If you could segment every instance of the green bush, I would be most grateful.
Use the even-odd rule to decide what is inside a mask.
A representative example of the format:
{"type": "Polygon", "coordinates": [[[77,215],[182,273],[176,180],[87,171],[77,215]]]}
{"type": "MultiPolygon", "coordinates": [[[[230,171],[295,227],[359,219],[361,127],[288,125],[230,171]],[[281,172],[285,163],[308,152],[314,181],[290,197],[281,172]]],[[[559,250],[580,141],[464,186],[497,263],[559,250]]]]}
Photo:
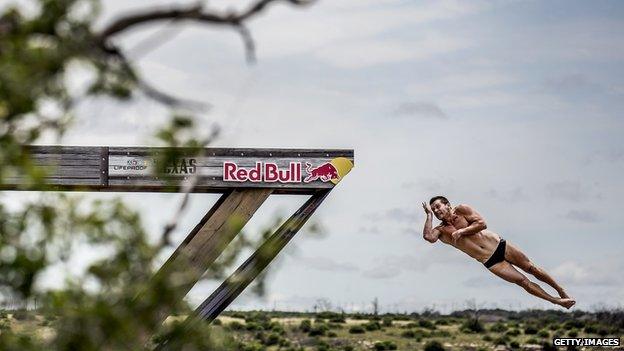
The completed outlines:
{"type": "Polygon", "coordinates": [[[477,319],[470,319],[468,320],[467,320],[461,325],[460,330],[465,333],[480,333],[485,331],[485,328],[484,328],[482,323],[477,319]]]}
{"type": "Polygon", "coordinates": [[[496,345],[504,345],[506,346],[509,341],[509,337],[505,336],[501,336],[503,337],[499,337],[495,339],[494,339],[493,343],[496,345]]]}
{"type": "Polygon", "coordinates": [[[250,322],[252,321],[245,323],[245,329],[249,331],[259,331],[264,330],[264,329],[261,324],[260,324],[256,322],[250,322]]]}
{"type": "Polygon", "coordinates": [[[548,338],[550,335],[549,331],[545,329],[541,329],[538,333],[537,335],[540,337],[544,338],[548,338]]]}
{"type": "Polygon", "coordinates": [[[528,325],[530,326],[525,327],[524,332],[524,334],[529,335],[534,335],[538,333],[538,329],[534,326],[532,325],[528,325]]]}
{"type": "Polygon", "coordinates": [[[364,327],[367,331],[372,331],[379,330],[381,329],[381,325],[378,322],[372,321],[365,324],[364,327]]]}
{"type": "Polygon", "coordinates": [[[436,326],[431,321],[422,319],[418,321],[418,326],[423,328],[430,329],[436,329],[436,326]]]}
{"type": "Polygon", "coordinates": [[[513,336],[517,336],[521,334],[521,332],[517,329],[513,328],[515,329],[511,329],[506,332],[505,335],[513,336]]]}
{"type": "Polygon", "coordinates": [[[556,347],[550,342],[544,342],[540,345],[542,345],[542,351],[557,351],[557,347],[556,347]]]}
{"type": "Polygon", "coordinates": [[[264,345],[270,346],[272,345],[276,345],[280,343],[281,338],[278,334],[274,333],[271,333],[267,335],[264,341],[264,345]]]}
{"type": "Polygon", "coordinates": [[[299,328],[302,332],[307,333],[311,330],[312,326],[311,322],[309,319],[305,319],[300,322],[299,328]]]}
{"type": "Polygon", "coordinates": [[[425,344],[424,351],[446,351],[442,344],[438,341],[430,341],[425,344]]]}
{"type": "Polygon", "coordinates": [[[397,344],[391,341],[379,341],[381,342],[377,342],[374,344],[374,348],[376,351],[393,350],[397,350],[397,344]]]}
{"type": "Polygon", "coordinates": [[[519,349],[520,347],[520,346],[519,342],[514,340],[515,341],[511,341],[509,345],[511,347],[509,348],[515,349],[519,349]]]}
{"type": "Polygon", "coordinates": [[[499,333],[503,333],[507,331],[508,330],[507,326],[503,323],[499,322],[497,322],[490,327],[490,331],[499,333]]]}
{"type": "Polygon", "coordinates": [[[577,329],[573,329],[569,330],[567,334],[569,338],[570,337],[574,337],[573,338],[578,336],[578,332],[577,329]]]}
{"type": "Polygon", "coordinates": [[[226,326],[231,330],[240,330],[244,329],[244,325],[241,323],[237,321],[232,321],[226,326]]]}
{"type": "Polygon", "coordinates": [[[349,328],[349,333],[352,334],[363,334],[366,332],[365,328],[360,325],[354,325],[349,328]]]}
{"type": "Polygon", "coordinates": [[[417,335],[416,334],[413,329],[412,331],[410,328],[410,330],[406,330],[401,333],[401,336],[407,338],[413,338],[417,335]]]}
{"type": "Polygon", "coordinates": [[[326,335],[327,331],[329,330],[328,326],[324,323],[315,323],[312,327],[308,333],[309,336],[322,336],[326,335]]]}
{"type": "Polygon", "coordinates": [[[391,317],[384,317],[382,321],[382,325],[385,327],[389,327],[392,326],[393,320],[391,317]]]}

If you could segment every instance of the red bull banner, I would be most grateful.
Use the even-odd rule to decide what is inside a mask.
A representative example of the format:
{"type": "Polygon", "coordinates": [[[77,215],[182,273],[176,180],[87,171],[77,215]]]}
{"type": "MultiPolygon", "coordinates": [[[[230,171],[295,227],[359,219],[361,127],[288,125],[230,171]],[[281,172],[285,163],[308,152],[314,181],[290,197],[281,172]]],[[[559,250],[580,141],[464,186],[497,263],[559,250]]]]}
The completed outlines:
{"type": "Polygon", "coordinates": [[[316,181],[337,183],[352,168],[352,164],[348,159],[342,158],[337,158],[330,161],[317,165],[313,165],[307,161],[304,168],[302,162],[290,162],[287,168],[280,168],[277,163],[257,161],[254,167],[241,167],[236,162],[226,161],[223,164],[223,181],[230,182],[275,183],[273,182],[286,183],[308,183],[316,181]],[[304,176],[302,169],[306,173],[304,176]]]}

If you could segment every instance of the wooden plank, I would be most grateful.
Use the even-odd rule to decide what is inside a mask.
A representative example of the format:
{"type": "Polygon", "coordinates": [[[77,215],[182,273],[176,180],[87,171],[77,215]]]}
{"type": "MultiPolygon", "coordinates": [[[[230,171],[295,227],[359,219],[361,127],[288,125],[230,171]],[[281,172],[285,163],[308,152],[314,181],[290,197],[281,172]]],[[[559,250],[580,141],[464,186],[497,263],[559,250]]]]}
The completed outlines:
{"type": "MultiPolygon", "coordinates": [[[[193,177],[197,177],[193,192],[222,192],[239,188],[268,188],[284,194],[312,194],[317,190],[331,188],[347,173],[354,161],[353,150],[327,149],[261,149],[239,148],[209,148],[194,150],[181,148],[174,150],[180,155],[173,163],[166,165],[158,165],[158,154],[172,150],[164,148],[128,147],[28,146],[28,150],[36,167],[47,171],[47,185],[36,189],[28,186],[28,190],[73,190],[149,192],[169,192],[180,191],[184,184],[193,177]],[[310,172],[323,173],[324,177],[307,178],[310,172]],[[341,161],[335,160],[348,160],[346,167],[338,167],[341,161]]],[[[18,177],[7,177],[0,189],[22,190],[29,180],[18,177]]]]}
{"type": "MultiPolygon", "coordinates": [[[[183,297],[197,282],[209,267],[213,263],[271,193],[271,189],[249,189],[247,190],[235,190],[223,195],[182,243],[162,267],[155,276],[154,281],[156,286],[163,281],[175,281],[175,290],[183,297]]],[[[163,309],[157,318],[163,322],[170,312],[163,309]]]]}

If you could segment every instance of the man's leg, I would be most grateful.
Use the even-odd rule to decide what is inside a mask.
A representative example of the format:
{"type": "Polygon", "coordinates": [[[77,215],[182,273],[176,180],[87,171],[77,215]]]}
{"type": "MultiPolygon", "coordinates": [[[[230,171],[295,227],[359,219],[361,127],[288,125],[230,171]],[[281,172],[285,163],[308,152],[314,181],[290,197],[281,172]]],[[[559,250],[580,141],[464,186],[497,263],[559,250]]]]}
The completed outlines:
{"type": "Polygon", "coordinates": [[[507,242],[505,256],[505,260],[518,267],[524,271],[535,276],[538,279],[554,288],[562,298],[569,298],[569,297],[563,288],[543,269],[535,264],[521,251],[515,246],[507,242]]]}
{"type": "Polygon", "coordinates": [[[546,292],[537,284],[531,281],[525,276],[513,267],[511,263],[503,261],[489,268],[490,271],[504,280],[517,284],[533,295],[555,304],[561,305],[566,308],[570,308],[575,302],[574,300],[566,298],[559,298],[550,295],[546,292]]]}

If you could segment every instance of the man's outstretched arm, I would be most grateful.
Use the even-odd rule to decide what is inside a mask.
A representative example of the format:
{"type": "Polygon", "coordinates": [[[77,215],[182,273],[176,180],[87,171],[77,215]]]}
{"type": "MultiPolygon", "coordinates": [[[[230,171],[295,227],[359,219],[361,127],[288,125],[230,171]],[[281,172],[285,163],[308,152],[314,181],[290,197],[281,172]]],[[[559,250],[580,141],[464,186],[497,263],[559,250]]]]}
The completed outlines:
{"type": "Polygon", "coordinates": [[[455,209],[455,213],[461,215],[466,219],[469,224],[467,227],[458,230],[451,234],[455,242],[460,236],[472,235],[477,233],[487,228],[487,225],[483,217],[476,211],[468,205],[460,204],[455,209]]]}
{"type": "Polygon", "coordinates": [[[431,243],[433,243],[437,241],[439,237],[440,233],[437,229],[432,229],[432,220],[433,214],[431,209],[427,203],[423,202],[423,207],[426,214],[426,219],[425,224],[423,230],[423,238],[431,243]]]}

